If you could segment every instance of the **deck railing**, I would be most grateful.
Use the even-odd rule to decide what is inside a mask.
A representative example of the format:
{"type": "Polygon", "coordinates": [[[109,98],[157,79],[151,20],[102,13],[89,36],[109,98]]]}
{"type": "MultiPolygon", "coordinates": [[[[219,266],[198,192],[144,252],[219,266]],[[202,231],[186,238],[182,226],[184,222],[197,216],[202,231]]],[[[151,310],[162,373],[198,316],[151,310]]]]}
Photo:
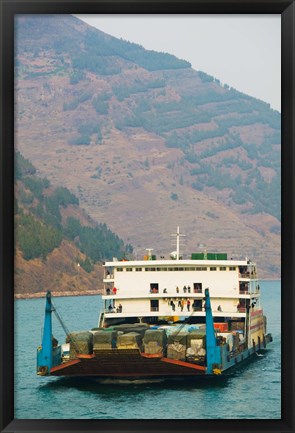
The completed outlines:
{"type": "Polygon", "coordinates": [[[255,279],[257,278],[257,274],[255,273],[245,272],[247,273],[239,273],[239,278],[250,279],[255,279]]]}

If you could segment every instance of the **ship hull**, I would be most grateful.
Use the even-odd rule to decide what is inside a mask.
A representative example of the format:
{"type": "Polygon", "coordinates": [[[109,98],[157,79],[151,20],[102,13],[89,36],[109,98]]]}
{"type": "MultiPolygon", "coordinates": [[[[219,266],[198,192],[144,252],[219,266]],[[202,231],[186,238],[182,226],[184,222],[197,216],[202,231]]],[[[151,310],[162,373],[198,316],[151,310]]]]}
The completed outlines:
{"type": "Polygon", "coordinates": [[[100,350],[92,355],[83,355],[76,359],[72,360],[50,370],[50,374],[56,376],[92,376],[103,377],[126,378],[159,377],[166,376],[205,375],[205,367],[181,361],[169,359],[161,356],[148,356],[140,352],[139,349],[107,349],[100,350]]]}
{"type": "MultiPolygon", "coordinates": [[[[166,358],[159,355],[147,355],[139,351],[139,349],[104,349],[95,352],[91,355],[81,355],[77,358],[64,363],[56,367],[51,368],[50,375],[55,376],[87,377],[108,378],[134,379],[153,378],[162,378],[193,377],[198,378],[212,376],[206,373],[206,366],[188,362],[166,358]]],[[[215,371],[214,376],[219,376],[225,374],[244,362],[254,358],[261,351],[265,349],[267,344],[273,340],[269,334],[265,338],[263,344],[254,346],[248,349],[239,352],[233,355],[229,355],[225,350],[222,354],[222,361],[221,368],[215,371]]]]}

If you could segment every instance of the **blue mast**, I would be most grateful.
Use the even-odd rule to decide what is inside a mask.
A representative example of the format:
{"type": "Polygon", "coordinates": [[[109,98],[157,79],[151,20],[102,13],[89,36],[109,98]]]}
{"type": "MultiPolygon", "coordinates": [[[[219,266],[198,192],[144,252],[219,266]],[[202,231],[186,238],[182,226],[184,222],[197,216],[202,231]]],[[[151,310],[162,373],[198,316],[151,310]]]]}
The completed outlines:
{"type": "Polygon", "coordinates": [[[205,301],[206,323],[206,345],[207,363],[207,367],[206,374],[210,374],[214,373],[215,368],[220,369],[221,360],[220,347],[217,345],[214,328],[214,324],[212,312],[209,291],[208,287],[205,290],[205,301]]]}
{"type": "Polygon", "coordinates": [[[50,374],[50,370],[53,364],[53,356],[52,333],[52,313],[53,309],[51,301],[51,292],[47,290],[46,299],[45,313],[44,324],[44,329],[43,333],[42,344],[37,350],[37,373],[40,375],[45,375],[50,374]]]}

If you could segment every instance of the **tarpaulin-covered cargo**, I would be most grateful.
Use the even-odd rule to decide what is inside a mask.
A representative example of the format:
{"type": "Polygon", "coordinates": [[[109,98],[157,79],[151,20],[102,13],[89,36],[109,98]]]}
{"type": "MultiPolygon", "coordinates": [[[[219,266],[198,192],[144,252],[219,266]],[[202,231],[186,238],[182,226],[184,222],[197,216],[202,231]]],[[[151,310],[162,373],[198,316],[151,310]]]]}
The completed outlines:
{"type": "Polygon", "coordinates": [[[176,333],[173,333],[169,335],[168,336],[168,344],[178,343],[184,346],[188,345],[187,344],[187,336],[190,335],[186,332],[180,332],[176,333]]]}
{"type": "Polygon", "coordinates": [[[146,330],[143,341],[145,342],[143,343],[148,343],[154,341],[158,342],[159,344],[163,346],[165,344],[166,344],[167,339],[166,334],[164,329],[149,329],[147,330],[146,330]]]}
{"type": "Polygon", "coordinates": [[[128,333],[133,332],[140,334],[142,338],[144,337],[145,333],[146,332],[148,328],[140,327],[135,327],[131,330],[124,331],[124,333],[128,333]]]}
{"type": "Polygon", "coordinates": [[[206,352],[206,351],[203,345],[203,339],[194,339],[190,341],[190,345],[187,349],[186,353],[187,357],[193,356],[194,357],[201,357],[205,356],[206,352]]]}
{"type": "Polygon", "coordinates": [[[196,331],[188,334],[187,337],[187,347],[191,347],[192,345],[192,341],[198,340],[202,340],[203,344],[202,346],[205,350],[206,346],[206,335],[203,330],[201,331],[200,329],[200,332],[196,331]]]}
{"type": "Polygon", "coordinates": [[[165,351],[167,341],[167,337],[164,329],[148,329],[150,330],[146,330],[143,341],[144,345],[144,352],[148,354],[163,354],[165,351]]]}
{"type": "Polygon", "coordinates": [[[137,348],[141,350],[142,348],[142,336],[138,333],[133,332],[129,332],[127,333],[118,335],[117,338],[117,348],[120,349],[133,349],[137,348]]]}
{"type": "Polygon", "coordinates": [[[138,323],[134,324],[124,324],[113,326],[113,329],[119,331],[121,331],[125,333],[135,332],[141,334],[142,338],[143,337],[146,330],[150,328],[149,327],[147,324],[141,324],[138,323]]]}
{"type": "Polygon", "coordinates": [[[202,325],[188,324],[179,324],[175,325],[163,325],[158,328],[161,329],[165,329],[167,336],[168,336],[171,334],[175,334],[179,332],[192,332],[201,328],[202,325]]]}
{"type": "Polygon", "coordinates": [[[127,330],[132,330],[134,328],[141,328],[148,329],[149,327],[149,325],[143,323],[139,323],[129,324],[128,323],[124,324],[114,325],[113,328],[115,330],[120,330],[122,331],[126,329],[127,330]]]}
{"type": "Polygon", "coordinates": [[[88,334],[91,334],[92,335],[90,331],[74,331],[70,333],[69,333],[66,338],[66,343],[70,343],[71,340],[74,339],[74,338],[82,341],[82,340],[86,340],[90,338],[93,338],[88,334]]]}
{"type": "Polygon", "coordinates": [[[100,330],[93,333],[93,350],[105,349],[110,348],[114,348],[116,347],[116,343],[117,337],[118,332],[116,331],[105,332],[100,330]]]}
{"type": "Polygon", "coordinates": [[[167,357],[170,358],[178,360],[185,360],[187,345],[187,337],[188,333],[186,332],[177,332],[179,333],[170,334],[168,337],[167,353],[167,357]]]}
{"type": "Polygon", "coordinates": [[[180,344],[179,342],[175,342],[175,343],[167,345],[167,357],[173,359],[179,360],[183,360],[184,361],[186,357],[186,345],[180,344]]]}
{"type": "Polygon", "coordinates": [[[158,342],[154,341],[151,341],[147,343],[144,343],[144,353],[151,355],[159,355],[164,356],[165,350],[166,349],[165,346],[161,346],[158,342]]]}
{"type": "Polygon", "coordinates": [[[77,357],[77,355],[82,354],[92,354],[93,352],[93,335],[91,332],[87,331],[83,331],[79,332],[73,332],[68,335],[66,339],[66,343],[70,343],[70,359],[73,359],[77,357]]]}

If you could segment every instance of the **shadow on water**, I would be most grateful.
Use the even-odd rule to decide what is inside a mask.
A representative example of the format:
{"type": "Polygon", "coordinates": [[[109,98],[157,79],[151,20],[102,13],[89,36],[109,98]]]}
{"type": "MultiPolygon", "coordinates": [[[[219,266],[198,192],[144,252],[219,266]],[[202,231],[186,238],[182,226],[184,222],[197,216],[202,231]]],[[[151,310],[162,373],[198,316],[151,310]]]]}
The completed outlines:
{"type": "Polygon", "coordinates": [[[124,390],[124,393],[145,392],[151,392],[168,390],[183,391],[192,391],[196,389],[218,389],[227,388],[235,379],[239,378],[249,369],[251,364],[254,365],[258,362],[264,360],[267,352],[261,354],[246,360],[241,364],[231,369],[226,373],[220,375],[208,376],[191,376],[183,378],[152,378],[128,380],[128,379],[107,378],[87,377],[57,377],[43,378],[44,381],[48,379],[48,382],[40,384],[39,389],[41,391],[52,390],[59,391],[73,389],[94,394],[116,396],[120,390],[124,390]]]}
{"type": "Polygon", "coordinates": [[[118,390],[124,390],[124,393],[144,392],[151,392],[167,390],[186,391],[197,389],[205,389],[209,386],[213,388],[223,388],[228,386],[228,380],[233,376],[229,375],[224,376],[202,377],[174,378],[148,379],[143,379],[127,380],[107,378],[105,379],[100,379],[93,377],[69,377],[57,378],[39,386],[39,390],[50,390],[75,389],[78,391],[89,392],[94,394],[107,395],[118,394],[118,390]]]}

